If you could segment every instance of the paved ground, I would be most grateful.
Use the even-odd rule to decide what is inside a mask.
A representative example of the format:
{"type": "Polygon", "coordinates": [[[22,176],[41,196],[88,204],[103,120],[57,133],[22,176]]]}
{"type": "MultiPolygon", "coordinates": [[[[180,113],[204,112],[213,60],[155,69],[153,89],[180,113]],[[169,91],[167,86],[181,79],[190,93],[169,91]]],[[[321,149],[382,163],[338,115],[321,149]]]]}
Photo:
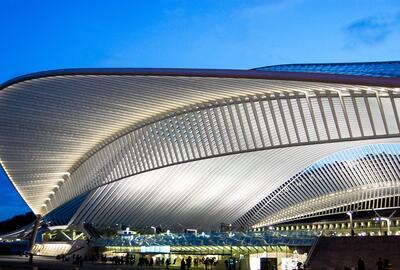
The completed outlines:
{"type": "MultiPolygon", "coordinates": [[[[165,268],[146,267],[142,267],[121,265],[112,265],[110,264],[106,265],[95,263],[85,262],[82,267],[72,265],[72,262],[65,262],[59,261],[51,257],[35,256],[32,265],[28,265],[28,258],[21,256],[10,256],[0,255],[0,270],[17,270],[15,269],[24,270],[79,270],[92,270],[96,269],[113,270],[121,269],[122,270],[128,269],[143,270],[160,270],[165,268]]],[[[177,268],[172,268],[171,270],[179,269],[177,268]]]]}

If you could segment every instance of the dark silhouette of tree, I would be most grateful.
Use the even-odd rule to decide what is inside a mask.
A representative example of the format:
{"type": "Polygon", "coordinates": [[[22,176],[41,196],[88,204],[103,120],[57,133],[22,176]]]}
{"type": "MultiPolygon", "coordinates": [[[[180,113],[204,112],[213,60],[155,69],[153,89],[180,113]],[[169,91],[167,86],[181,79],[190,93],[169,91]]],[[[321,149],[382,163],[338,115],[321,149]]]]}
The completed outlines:
{"type": "Polygon", "coordinates": [[[9,219],[0,222],[0,234],[3,233],[11,232],[29,224],[33,222],[36,218],[33,212],[29,212],[25,213],[27,214],[17,215],[9,219]]]}

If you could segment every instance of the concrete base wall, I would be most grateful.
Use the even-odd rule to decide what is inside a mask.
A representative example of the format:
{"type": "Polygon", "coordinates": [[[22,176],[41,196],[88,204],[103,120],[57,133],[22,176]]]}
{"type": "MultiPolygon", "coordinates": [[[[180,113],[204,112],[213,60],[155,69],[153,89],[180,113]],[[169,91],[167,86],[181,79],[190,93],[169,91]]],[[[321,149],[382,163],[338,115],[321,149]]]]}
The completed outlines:
{"type": "Polygon", "coordinates": [[[367,270],[377,269],[376,263],[380,257],[383,259],[388,259],[392,265],[394,269],[400,269],[400,236],[366,236],[364,237],[321,237],[313,252],[309,266],[312,270],[334,270],[338,269],[343,270],[345,266],[357,269],[357,262],[360,257],[364,260],[367,270]]]}

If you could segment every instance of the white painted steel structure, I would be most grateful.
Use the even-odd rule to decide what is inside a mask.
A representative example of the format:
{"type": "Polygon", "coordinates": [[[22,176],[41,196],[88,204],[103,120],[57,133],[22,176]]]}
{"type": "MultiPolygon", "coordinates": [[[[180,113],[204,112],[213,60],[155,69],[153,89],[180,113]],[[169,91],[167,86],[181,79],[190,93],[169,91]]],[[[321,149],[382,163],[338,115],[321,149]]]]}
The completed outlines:
{"type": "MultiPolygon", "coordinates": [[[[181,217],[185,225],[212,226],[214,222],[234,222],[247,227],[262,218],[244,220],[239,218],[294,175],[325,156],[340,150],[372,143],[397,143],[400,127],[398,112],[400,104],[400,80],[396,78],[375,78],[356,76],[257,71],[203,70],[177,70],[129,69],[125,70],[68,70],[33,75],[4,84],[0,93],[0,159],[10,178],[22,196],[35,213],[44,215],[81,194],[91,192],[71,222],[90,222],[104,224],[121,220],[139,225],[162,223],[170,224],[181,217]],[[237,197],[230,198],[231,203],[223,199],[233,188],[237,197]],[[197,195],[207,188],[204,196],[197,195]]],[[[326,189],[315,192],[314,196],[322,196],[337,190],[326,189]]]]}
{"type": "Polygon", "coordinates": [[[400,207],[400,144],[371,144],[368,145],[334,153],[321,160],[294,176],[272,192],[265,198],[237,221],[238,224],[250,226],[254,228],[261,227],[302,218],[355,211],[374,210],[400,207]]]}
{"type": "MultiPolygon", "coordinates": [[[[164,228],[179,230],[186,228],[216,229],[221,222],[230,222],[245,228],[251,225],[263,226],[297,218],[303,216],[327,214],[323,211],[336,207],[320,203],[309,204],[293,213],[301,200],[311,200],[323,194],[331,194],[345,190],[361,188],[360,180],[352,181],[350,175],[342,179],[336,179],[340,185],[330,184],[331,178],[319,177],[312,181],[308,178],[300,190],[296,181],[287,188],[287,183],[282,186],[283,179],[287,180],[304,168],[321,158],[349,147],[347,142],[326,145],[311,145],[276,149],[231,155],[171,166],[129,177],[101,187],[90,193],[85,202],[76,212],[69,224],[81,224],[87,220],[99,227],[115,224],[129,224],[135,229],[145,224],[160,225],[164,228]],[[286,188],[284,192],[269,204],[263,207],[265,212],[250,210],[259,206],[266,196],[282,189],[286,188]],[[276,213],[280,219],[272,218],[271,213],[276,213]],[[316,190],[309,193],[309,189],[316,190]],[[263,217],[271,218],[267,220],[263,217]]],[[[365,183],[361,187],[391,184],[397,184],[400,178],[390,175],[383,179],[370,178],[375,172],[368,170],[365,176],[365,183]]],[[[375,140],[353,142],[352,146],[366,147],[375,140]]],[[[392,142],[400,143],[399,139],[383,139],[378,141],[383,143],[392,142]]],[[[340,196],[330,197],[333,204],[341,202],[340,196]]],[[[335,209],[329,213],[348,211],[341,209],[335,209]]]]}

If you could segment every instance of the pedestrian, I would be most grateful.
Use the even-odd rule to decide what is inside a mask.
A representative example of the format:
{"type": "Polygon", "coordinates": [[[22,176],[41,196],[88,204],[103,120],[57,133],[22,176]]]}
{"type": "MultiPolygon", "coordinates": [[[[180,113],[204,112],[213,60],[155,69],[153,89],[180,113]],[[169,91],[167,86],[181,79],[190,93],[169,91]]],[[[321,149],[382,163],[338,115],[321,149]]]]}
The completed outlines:
{"type": "Polygon", "coordinates": [[[377,270],[383,270],[384,269],[383,266],[383,262],[381,257],[380,256],[377,262],[376,261],[377,270]]]}
{"type": "Polygon", "coordinates": [[[33,262],[33,253],[31,252],[28,254],[29,258],[29,264],[32,264],[33,262]]]}
{"type": "Polygon", "coordinates": [[[358,270],[363,270],[367,269],[365,267],[365,263],[361,257],[358,259],[357,267],[358,265],[358,270]]]}
{"type": "Polygon", "coordinates": [[[186,265],[184,257],[183,259],[182,257],[180,269],[183,270],[187,269],[186,268],[186,265]]]}

